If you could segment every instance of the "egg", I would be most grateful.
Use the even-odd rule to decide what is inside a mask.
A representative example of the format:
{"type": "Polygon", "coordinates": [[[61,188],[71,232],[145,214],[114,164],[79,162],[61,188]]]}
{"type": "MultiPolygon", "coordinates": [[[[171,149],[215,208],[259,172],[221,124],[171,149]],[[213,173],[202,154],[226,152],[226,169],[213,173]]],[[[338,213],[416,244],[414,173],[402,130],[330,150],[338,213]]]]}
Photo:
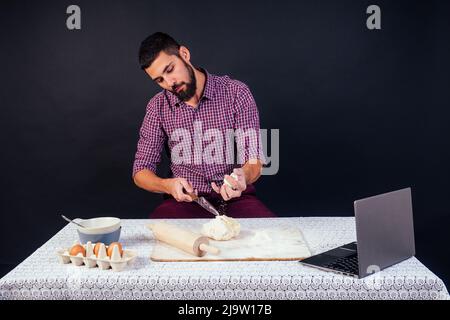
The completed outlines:
{"type": "Polygon", "coordinates": [[[84,258],[86,256],[86,252],[85,248],[81,245],[79,244],[77,244],[71,247],[69,254],[72,256],[77,256],[81,252],[84,258]]]}
{"type": "Polygon", "coordinates": [[[111,243],[108,247],[107,251],[107,255],[110,257],[112,256],[113,250],[115,246],[118,246],[119,252],[121,257],[123,253],[123,251],[122,246],[120,242],[115,242],[111,243]]]}
{"type": "Polygon", "coordinates": [[[99,242],[95,244],[93,251],[95,256],[98,257],[99,252],[100,250],[100,246],[101,248],[102,243],[99,242]]]}

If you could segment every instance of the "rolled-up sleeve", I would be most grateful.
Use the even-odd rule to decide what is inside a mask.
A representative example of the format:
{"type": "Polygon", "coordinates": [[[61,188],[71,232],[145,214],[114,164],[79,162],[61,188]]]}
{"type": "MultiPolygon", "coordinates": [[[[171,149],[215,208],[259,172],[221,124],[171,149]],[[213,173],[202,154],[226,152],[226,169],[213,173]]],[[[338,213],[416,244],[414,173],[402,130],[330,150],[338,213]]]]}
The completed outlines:
{"type": "Polygon", "coordinates": [[[265,165],[265,159],[262,146],[261,139],[259,115],[258,109],[254,98],[248,86],[242,83],[241,87],[237,94],[235,102],[235,122],[236,138],[238,153],[238,163],[245,164],[250,159],[258,159],[265,165]]]}
{"type": "Polygon", "coordinates": [[[134,177],[136,173],[144,169],[148,169],[155,173],[158,165],[161,160],[161,154],[165,141],[165,137],[160,117],[158,100],[155,96],[148,104],[146,109],[146,113],[139,132],[139,137],[135,159],[133,164],[132,177],[134,177]]]}

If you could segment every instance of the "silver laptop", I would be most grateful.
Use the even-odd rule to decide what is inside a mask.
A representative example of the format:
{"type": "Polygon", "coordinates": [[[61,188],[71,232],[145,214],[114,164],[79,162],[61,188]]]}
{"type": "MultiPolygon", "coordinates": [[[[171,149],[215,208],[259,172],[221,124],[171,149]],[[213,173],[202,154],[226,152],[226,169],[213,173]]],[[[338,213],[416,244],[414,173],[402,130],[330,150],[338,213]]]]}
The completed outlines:
{"type": "Polygon", "coordinates": [[[351,276],[361,278],[384,269],[409,258],[415,255],[415,248],[412,205],[411,188],[403,189],[355,201],[354,206],[356,225],[356,241],[300,261],[304,265],[351,276]]]}

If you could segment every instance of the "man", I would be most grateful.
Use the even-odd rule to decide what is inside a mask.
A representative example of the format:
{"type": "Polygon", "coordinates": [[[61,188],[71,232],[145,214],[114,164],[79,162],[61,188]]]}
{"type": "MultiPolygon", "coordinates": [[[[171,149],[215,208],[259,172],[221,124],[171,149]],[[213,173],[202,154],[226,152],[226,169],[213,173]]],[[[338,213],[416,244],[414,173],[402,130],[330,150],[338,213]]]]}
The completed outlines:
{"type": "Polygon", "coordinates": [[[133,179],[137,186],[151,192],[164,193],[165,200],[151,213],[150,218],[208,218],[210,213],[195,203],[189,193],[203,196],[219,209],[221,213],[233,217],[271,217],[275,216],[256,196],[253,184],[260,177],[264,159],[261,148],[259,132],[259,117],[257,107],[248,87],[243,83],[225,76],[216,76],[201,68],[195,68],[190,61],[190,52],[185,46],[181,46],[169,35],[158,32],[146,38],[141,44],[139,52],[139,59],[141,67],[153,81],[163,89],[151,99],[147,106],[146,113],[142,124],[133,167],[133,179]],[[164,147],[170,152],[171,162],[171,178],[163,178],[156,176],[156,170],[164,147]],[[225,135],[234,129],[240,163],[226,161],[234,147],[224,146],[225,135]],[[214,149],[207,145],[214,139],[214,149]],[[246,131],[255,134],[245,135],[246,131]]]}

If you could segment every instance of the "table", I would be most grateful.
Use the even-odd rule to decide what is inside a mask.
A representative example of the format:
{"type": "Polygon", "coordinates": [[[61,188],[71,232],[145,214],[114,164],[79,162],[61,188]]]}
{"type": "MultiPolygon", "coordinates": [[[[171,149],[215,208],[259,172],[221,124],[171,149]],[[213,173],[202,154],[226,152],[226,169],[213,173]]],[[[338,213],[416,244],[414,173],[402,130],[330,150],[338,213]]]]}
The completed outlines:
{"type": "MultiPolygon", "coordinates": [[[[151,220],[123,219],[121,241],[126,248],[136,250],[139,255],[133,265],[129,266],[122,272],[59,264],[55,252],[62,247],[70,247],[77,238],[76,228],[70,224],[65,227],[14,269],[0,280],[0,299],[184,299],[188,300],[217,299],[255,300],[264,299],[444,299],[450,299],[447,289],[442,281],[414,257],[363,279],[359,279],[322,271],[302,265],[296,261],[184,262],[170,263],[154,262],[148,259],[155,242],[151,233],[145,226],[151,220]]],[[[286,218],[239,219],[243,228],[277,225],[297,226],[301,229],[313,255],[356,240],[354,217],[297,217],[286,218]]],[[[172,223],[188,226],[193,223],[205,222],[209,219],[197,219],[195,220],[171,220],[172,223]]]]}

